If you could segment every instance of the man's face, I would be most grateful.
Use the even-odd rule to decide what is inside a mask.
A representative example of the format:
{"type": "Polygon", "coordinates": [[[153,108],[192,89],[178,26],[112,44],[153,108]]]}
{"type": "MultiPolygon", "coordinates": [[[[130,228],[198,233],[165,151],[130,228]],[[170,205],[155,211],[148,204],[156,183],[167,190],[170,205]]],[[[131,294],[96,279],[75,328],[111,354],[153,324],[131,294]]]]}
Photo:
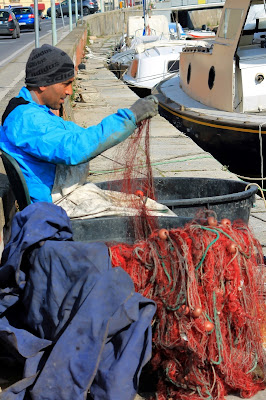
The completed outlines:
{"type": "Polygon", "coordinates": [[[54,110],[59,110],[64,101],[65,98],[73,93],[72,86],[72,82],[74,81],[74,77],[64,82],[57,83],[52,85],[43,87],[41,88],[42,92],[40,95],[40,100],[41,104],[45,105],[50,108],[54,110]]]}

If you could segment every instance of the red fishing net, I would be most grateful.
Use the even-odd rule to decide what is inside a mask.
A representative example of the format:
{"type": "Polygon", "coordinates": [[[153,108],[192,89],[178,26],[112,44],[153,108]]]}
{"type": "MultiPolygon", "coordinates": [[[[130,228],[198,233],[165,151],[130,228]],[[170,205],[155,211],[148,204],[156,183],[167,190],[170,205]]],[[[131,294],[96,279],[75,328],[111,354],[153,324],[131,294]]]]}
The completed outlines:
{"type": "MultiPolygon", "coordinates": [[[[155,200],[155,192],[150,157],[150,120],[144,120],[139,124],[138,128],[132,136],[128,140],[121,144],[115,157],[115,164],[119,159],[119,164],[124,167],[121,174],[119,170],[116,174],[116,178],[121,177],[121,186],[118,187],[120,191],[127,194],[134,194],[135,196],[131,197],[130,207],[136,210],[136,217],[131,219],[131,224],[133,225],[134,237],[138,240],[148,237],[151,232],[158,226],[157,219],[153,217],[146,207],[146,202],[147,198],[155,200]]],[[[109,189],[116,190],[116,187],[114,187],[110,184],[109,189]]],[[[115,166],[112,170],[116,171],[115,166]]]]}
{"type": "MultiPolygon", "coordinates": [[[[145,209],[145,202],[140,194],[140,199],[135,204],[141,218],[135,218],[137,241],[132,245],[122,243],[110,245],[110,254],[113,267],[122,267],[132,278],[136,291],[156,302],[157,310],[153,323],[153,353],[150,367],[155,373],[156,385],[154,398],[159,400],[174,399],[194,400],[203,399],[223,399],[226,394],[234,392],[244,397],[250,397],[265,387],[264,377],[265,357],[263,346],[262,330],[265,325],[265,300],[263,296],[265,268],[261,246],[254,237],[248,226],[237,220],[233,224],[228,220],[224,220],[217,224],[215,215],[203,210],[195,219],[183,227],[178,227],[169,231],[157,227],[155,218],[150,218],[145,209]]],[[[136,188],[133,180],[136,160],[138,162],[137,152],[144,129],[140,129],[131,143],[127,155],[127,171],[124,178],[123,192],[133,193],[136,188]]],[[[154,198],[154,192],[149,157],[149,141],[146,134],[144,154],[147,158],[146,173],[142,170],[142,184],[141,191],[154,198]]]]}
{"type": "Polygon", "coordinates": [[[232,225],[205,226],[194,221],[181,228],[173,229],[169,231],[154,231],[146,240],[137,242],[133,245],[120,244],[109,247],[113,267],[119,266],[129,273],[134,282],[136,291],[157,302],[157,312],[153,324],[153,347],[152,366],[158,373],[157,398],[161,400],[168,399],[189,399],[212,398],[223,399],[225,394],[239,390],[242,397],[250,397],[265,387],[262,379],[265,357],[263,353],[262,336],[262,328],[265,321],[265,305],[263,301],[263,257],[259,243],[255,240],[247,226],[237,221],[232,225]],[[167,235],[167,239],[160,239],[162,233],[167,235]]]}

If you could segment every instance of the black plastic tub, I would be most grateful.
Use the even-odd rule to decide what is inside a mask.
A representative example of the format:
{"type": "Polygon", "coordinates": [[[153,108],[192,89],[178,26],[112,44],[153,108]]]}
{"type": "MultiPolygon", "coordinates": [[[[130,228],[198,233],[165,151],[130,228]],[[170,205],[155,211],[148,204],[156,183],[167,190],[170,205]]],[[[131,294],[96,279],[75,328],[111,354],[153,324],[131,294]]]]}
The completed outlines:
{"type": "MultiPolygon", "coordinates": [[[[197,212],[201,209],[213,210],[216,214],[218,221],[226,217],[232,221],[240,219],[244,222],[248,223],[251,209],[255,201],[255,196],[258,187],[254,185],[245,190],[248,183],[241,181],[206,178],[190,178],[182,177],[178,178],[154,178],[157,201],[169,207],[177,216],[184,217],[194,218],[197,212]]],[[[122,180],[96,183],[102,189],[121,191],[123,183],[122,180]]],[[[137,190],[142,190],[145,196],[141,179],[135,179],[133,187],[133,193],[137,190]]]]}
{"type": "MultiPolygon", "coordinates": [[[[91,242],[107,242],[112,243],[112,242],[133,244],[135,240],[133,217],[127,217],[117,216],[111,217],[105,217],[79,220],[75,219],[71,221],[73,232],[74,241],[91,242]]],[[[164,228],[170,230],[170,229],[184,226],[186,223],[191,221],[191,218],[185,217],[158,217],[157,221],[158,225],[158,228],[164,228]]]]}
{"type": "MultiPolygon", "coordinates": [[[[203,178],[154,178],[155,187],[158,201],[166,205],[176,213],[177,217],[158,217],[158,228],[163,228],[170,229],[184,226],[188,222],[195,218],[197,213],[202,209],[212,210],[216,213],[217,219],[227,218],[232,221],[240,219],[246,223],[248,223],[251,208],[255,200],[255,195],[257,191],[257,187],[253,186],[245,190],[247,183],[239,181],[203,178]]],[[[134,230],[133,217],[109,216],[94,219],[72,220],[72,224],[74,239],[78,241],[92,242],[93,241],[134,243],[135,239],[134,230]]],[[[103,189],[121,191],[123,182],[119,180],[99,183],[97,185],[103,189]]],[[[141,179],[136,179],[134,182],[133,193],[137,190],[143,190],[143,183],[141,179]]]]}

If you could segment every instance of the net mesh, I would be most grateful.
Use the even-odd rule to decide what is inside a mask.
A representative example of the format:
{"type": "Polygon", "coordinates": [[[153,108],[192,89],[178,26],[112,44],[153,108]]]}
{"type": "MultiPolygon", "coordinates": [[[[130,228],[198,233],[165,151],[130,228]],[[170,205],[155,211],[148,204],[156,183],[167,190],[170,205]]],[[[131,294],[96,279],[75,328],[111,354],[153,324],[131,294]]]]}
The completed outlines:
{"type": "Polygon", "coordinates": [[[153,351],[150,369],[156,382],[155,394],[150,398],[159,400],[172,399],[194,400],[203,399],[223,399],[226,394],[237,392],[243,397],[250,397],[265,387],[265,356],[262,333],[265,326],[265,300],[263,296],[265,269],[262,248],[247,225],[240,221],[231,222],[225,219],[221,223],[217,223],[215,214],[205,210],[200,211],[194,219],[183,227],[178,227],[169,231],[165,229],[158,229],[157,219],[149,216],[145,206],[145,195],[155,199],[150,159],[149,124],[146,120],[133,136],[120,158],[126,166],[121,191],[138,194],[137,200],[132,199],[132,206],[138,210],[137,218],[133,218],[136,242],[132,245],[121,243],[108,245],[113,267],[122,267],[132,278],[136,291],[156,302],[157,310],[152,326],[153,332],[153,351]],[[140,177],[142,182],[137,185],[139,193],[136,193],[135,179],[140,177]]]}
{"type": "Polygon", "coordinates": [[[228,226],[219,225],[215,227],[200,225],[196,220],[183,227],[170,230],[166,239],[162,238],[162,230],[156,230],[148,238],[133,245],[119,244],[109,247],[113,267],[121,267],[128,272],[134,282],[136,291],[155,301],[157,305],[157,311],[153,323],[153,353],[151,365],[158,374],[157,398],[161,400],[166,399],[188,399],[211,398],[223,399],[225,394],[239,390],[241,397],[250,397],[266,386],[263,380],[265,361],[263,346],[262,330],[265,323],[265,304],[263,300],[263,256],[261,247],[245,224],[238,222],[228,226]]]}

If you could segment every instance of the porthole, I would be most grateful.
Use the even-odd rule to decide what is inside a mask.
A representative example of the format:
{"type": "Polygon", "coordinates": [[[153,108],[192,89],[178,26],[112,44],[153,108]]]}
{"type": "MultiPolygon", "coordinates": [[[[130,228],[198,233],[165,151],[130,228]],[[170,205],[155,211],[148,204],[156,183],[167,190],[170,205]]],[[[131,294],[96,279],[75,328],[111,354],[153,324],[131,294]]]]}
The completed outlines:
{"type": "Polygon", "coordinates": [[[190,82],[191,76],[191,62],[188,67],[187,76],[187,84],[191,83],[190,82]]]}
{"type": "Polygon", "coordinates": [[[215,69],[213,65],[210,69],[209,73],[208,84],[210,91],[213,88],[215,79],[215,69]]]}
{"type": "Polygon", "coordinates": [[[259,74],[256,74],[255,78],[255,82],[258,84],[262,83],[264,80],[264,75],[261,73],[257,73],[259,74]]]}

